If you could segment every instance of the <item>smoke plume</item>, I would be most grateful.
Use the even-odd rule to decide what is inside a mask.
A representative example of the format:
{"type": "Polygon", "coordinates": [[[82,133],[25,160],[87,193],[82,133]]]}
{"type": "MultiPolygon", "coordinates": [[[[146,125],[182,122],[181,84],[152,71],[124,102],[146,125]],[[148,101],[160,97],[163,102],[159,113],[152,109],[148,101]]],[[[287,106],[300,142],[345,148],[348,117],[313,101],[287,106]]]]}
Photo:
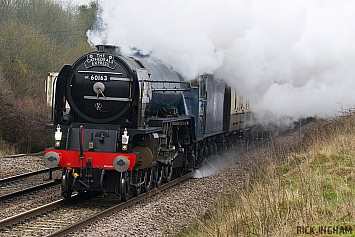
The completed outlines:
{"type": "Polygon", "coordinates": [[[134,48],[151,55],[173,68],[187,79],[191,79],[202,73],[211,73],[236,88],[239,93],[249,97],[252,107],[263,115],[270,114],[279,117],[288,117],[295,118],[311,116],[326,117],[334,114],[342,108],[353,108],[355,81],[352,77],[355,73],[355,28],[353,24],[355,20],[355,2],[347,0],[220,0],[187,0],[171,1],[161,0],[141,1],[137,0],[123,1],[101,0],[98,21],[94,30],[87,32],[90,44],[112,44],[120,46],[124,54],[130,54],[134,48]]]}

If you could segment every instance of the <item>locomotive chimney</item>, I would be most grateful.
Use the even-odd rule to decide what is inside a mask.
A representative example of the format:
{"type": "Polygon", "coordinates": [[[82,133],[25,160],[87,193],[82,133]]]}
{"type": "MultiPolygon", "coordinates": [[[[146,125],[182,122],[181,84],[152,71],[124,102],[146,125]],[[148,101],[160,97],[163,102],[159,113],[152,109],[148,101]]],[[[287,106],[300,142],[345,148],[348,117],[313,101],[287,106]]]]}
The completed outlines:
{"type": "Polygon", "coordinates": [[[121,54],[121,48],[119,46],[111,45],[97,45],[95,46],[97,51],[98,52],[102,53],[106,53],[115,54],[113,55],[121,54]]]}

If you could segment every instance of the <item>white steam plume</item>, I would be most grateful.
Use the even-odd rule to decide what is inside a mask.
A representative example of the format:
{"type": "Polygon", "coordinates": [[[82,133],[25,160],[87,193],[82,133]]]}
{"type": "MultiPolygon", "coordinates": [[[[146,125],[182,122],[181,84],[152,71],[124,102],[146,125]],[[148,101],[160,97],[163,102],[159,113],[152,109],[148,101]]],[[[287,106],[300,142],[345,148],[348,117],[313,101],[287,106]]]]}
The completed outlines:
{"type": "Polygon", "coordinates": [[[89,41],[92,45],[101,44],[112,44],[120,46],[124,54],[130,54],[132,48],[136,48],[157,58],[177,71],[189,80],[202,73],[213,73],[227,82],[252,100],[252,107],[256,110],[282,117],[296,118],[310,116],[325,117],[340,109],[340,104],[345,108],[354,107],[355,71],[355,2],[347,0],[247,0],[181,0],[177,1],[155,0],[147,1],[131,0],[114,1],[100,0],[101,11],[99,17],[101,27],[88,32],[89,41]]]}

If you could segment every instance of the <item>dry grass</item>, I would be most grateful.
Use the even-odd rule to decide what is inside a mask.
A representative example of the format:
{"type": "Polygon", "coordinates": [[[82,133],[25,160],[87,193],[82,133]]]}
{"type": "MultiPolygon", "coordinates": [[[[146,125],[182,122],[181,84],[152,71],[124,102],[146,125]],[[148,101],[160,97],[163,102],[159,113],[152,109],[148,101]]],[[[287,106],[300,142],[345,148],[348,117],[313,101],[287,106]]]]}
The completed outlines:
{"type": "MultiPolygon", "coordinates": [[[[247,167],[254,163],[254,169],[249,168],[247,173],[244,177],[242,185],[236,186],[233,192],[222,195],[215,204],[213,209],[202,218],[195,221],[193,225],[182,232],[179,236],[320,236],[319,228],[325,226],[333,227],[327,233],[337,237],[335,226],[351,228],[346,231],[340,236],[355,236],[355,114],[348,114],[341,117],[318,121],[314,130],[310,133],[304,136],[300,142],[289,150],[273,141],[264,152],[265,156],[259,164],[255,165],[253,158],[246,156],[247,167]],[[315,234],[303,231],[296,229],[307,226],[314,227],[315,234]]],[[[338,228],[337,232],[342,233],[342,229],[338,228]]],[[[231,181],[231,185],[238,182],[231,181]]]]}
{"type": "Polygon", "coordinates": [[[16,154],[18,153],[16,148],[13,146],[4,141],[5,140],[0,139],[0,156],[11,155],[16,154]]]}

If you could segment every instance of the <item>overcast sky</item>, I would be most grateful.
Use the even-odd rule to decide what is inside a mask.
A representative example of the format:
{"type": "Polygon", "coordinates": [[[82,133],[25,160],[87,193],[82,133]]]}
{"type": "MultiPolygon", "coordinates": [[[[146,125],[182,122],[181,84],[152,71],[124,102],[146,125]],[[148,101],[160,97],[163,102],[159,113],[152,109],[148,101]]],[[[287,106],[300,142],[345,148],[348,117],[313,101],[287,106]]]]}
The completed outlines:
{"type": "Polygon", "coordinates": [[[89,0],[56,0],[54,1],[67,3],[81,5],[86,5],[92,1],[89,0]]]}
{"type": "Polygon", "coordinates": [[[102,8],[101,26],[98,30],[88,33],[89,41],[92,45],[105,43],[118,45],[122,47],[124,53],[129,54],[130,48],[135,47],[158,58],[189,79],[201,73],[213,73],[226,81],[251,99],[253,109],[282,117],[289,116],[294,118],[312,116],[326,117],[334,115],[342,108],[355,108],[355,26],[355,1],[343,0],[181,0],[152,0],[148,1],[136,0],[117,1],[101,0],[100,4],[102,8]]]}

